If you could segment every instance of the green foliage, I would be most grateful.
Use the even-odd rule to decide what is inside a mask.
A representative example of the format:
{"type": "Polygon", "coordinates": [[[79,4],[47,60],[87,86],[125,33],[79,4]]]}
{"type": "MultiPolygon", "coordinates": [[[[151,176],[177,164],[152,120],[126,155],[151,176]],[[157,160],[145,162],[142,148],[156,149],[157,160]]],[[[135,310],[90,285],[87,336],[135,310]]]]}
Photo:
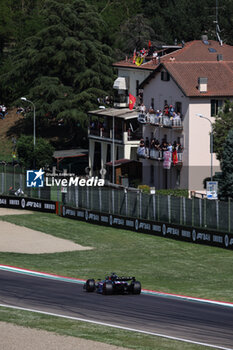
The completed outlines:
{"type": "Polygon", "coordinates": [[[162,189],[160,190],[156,190],[156,194],[159,195],[164,195],[168,196],[169,195],[179,197],[184,197],[188,198],[189,197],[189,193],[187,189],[162,189]]]}
{"type": "MultiPolygon", "coordinates": [[[[44,7],[40,14],[43,19],[43,28],[33,36],[27,38],[21,46],[12,54],[10,70],[8,62],[8,70],[0,77],[3,99],[8,104],[17,101],[20,96],[25,96],[35,104],[38,123],[41,128],[46,128],[52,119],[63,120],[64,124],[69,124],[71,133],[77,120],[84,126],[84,114],[89,110],[97,107],[97,98],[108,94],[112,87],[113,75],[111,64],[111,48],[100,42],[102,20],[92,7],[82,0],[75,0],[66,2],[59,0],[44,1],[44,7]]],[[[31,118],[33,113],[28,113],[26,117],[31,118]]]]}
{"type": "Polygon", "coordinates": [[[233,103],[226,101],[224,107],[223,111],[218,114],[215,119],[215,123],[213,125],[214,147],[214,151],[217,155],[217,158],[221,161],[223,157],[224,145],[225,142],[229,132],[229,130],[233,129],[233,103]]]}
{"type": "Polygon", "coordinates": [[[221,180],[219,184],[219,192],[220,196],[222,199],[233,198],[233,161],[232,163],[233,155],[233,127],[229,132],[229,133],[224,144],[224,148],[222,154],[222,158],[221,165],[222,173],[221,180]]]}
{"type": "Polygon", "coordinates": [[[37,138],[36,141],[36,145],[34,149],[33,138],[29,136],[22,135],[18,140],[17,143],[17,148],[18,158],[21,164],[28,169],[33,169],[35,165],[37,169],[38,168],[42,168],[46,166],[48,166],[52,164],[52,158],[54,150],[54,149],[47,140],[41,138],[37,138]]]}
{"type": "Polygon", "coordinates": [[[135,49],[139,50],[145,47],[146,49],[150,39],[155,36],[154,31],[151,27],[149,21],[141,14],[137,14],[137,15],[129,19],[124,23],[121,26],[120,32],[118,36],[118,47],[122,49],[123,52],[130,53],[132,54],[133,50],[135,49]]]}
{"type": "MultiPolygon", "coordinates": [[[[188,190],[184,189],[159,189],[161,190],[156,190],[156,195],[162,195],[166,196],[170,195],[178,197],[184,197],[188,198],[189,196],[188,190]]],[[[150,194],[150,186],[146,185],[140,185],[139,184],[138,189],[142,190],[143,193],[147,193],[150,194]]]]}
{"type": "Polygon", "coordinates": [[[144,193],[148,193],[149,195],[150,191],[150,186],[146,185],[139,185],[138,188],[140,190],[144,193]]]}
{"type": "MultiPolygon", "coordinates": [[[[210,39],[216,40],[215,28],[216,24],[214,23],[215,17],[215,3],[211,0],[206,0],[204,6],[202,0],[195,0],[197,1],[187,0],[166,1],[160,0],[144,0],[143,3],[144,4],[143,8],[144,14],[150,21],[151,25],[154,29],[158,40],[165,42],[168,44],[173,44],[175,39],[177,39],[179,43],[182,39],[183,41],[200,40],[202,34],[207,34],[210,39]]],[[[227,40],[229,44],[232,43],[232,16],[228,15],[233,13],[233,8],[231,0],[223,0],[219,9],[219,23],[223,33],[221,36],[223,40],[227,40]]]]}

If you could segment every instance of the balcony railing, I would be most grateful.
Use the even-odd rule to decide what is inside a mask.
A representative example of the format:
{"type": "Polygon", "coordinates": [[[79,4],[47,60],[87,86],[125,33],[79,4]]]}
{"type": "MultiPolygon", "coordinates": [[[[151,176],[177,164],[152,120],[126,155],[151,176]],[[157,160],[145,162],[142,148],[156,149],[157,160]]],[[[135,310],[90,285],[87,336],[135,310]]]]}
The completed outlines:
{"type": "Polygon", "coordinates": [[[162,127],[179,128],[179,129],[184,127],[183,126],[182,121],[180,117],[173,118],[173,119],[169,117],[164,115],[158,116],[155,114],[151,114],[147,113],[147,114],[140,113],[138,116],[138,122],[142,124],[149,124],[162,127]]]}
{"type": "Polygon", "coordinates": [[[105,130],[104,128],[100,128],[96,127],[97,128],[91,128],[90,126],[89,131],[89,135],[98,136],[96,137],[110,138],[110,130],[105,130]]]}
{"type": "MultiPolygon", "coordinates": [[[[139,158],[150,159],[159,161],[163,161],[164,159],[162,150],[150,149],[146,147],[141,147],[139,146],[137,150],[137,154],[139,158]]],[[[176,161],[172,161],[173,164],[181,164],[183,161],[183,153],[181,152],[177,152],[177,163],[176,161]]],[[[173,157],[172,158],[173,160],[173,157]]]]}

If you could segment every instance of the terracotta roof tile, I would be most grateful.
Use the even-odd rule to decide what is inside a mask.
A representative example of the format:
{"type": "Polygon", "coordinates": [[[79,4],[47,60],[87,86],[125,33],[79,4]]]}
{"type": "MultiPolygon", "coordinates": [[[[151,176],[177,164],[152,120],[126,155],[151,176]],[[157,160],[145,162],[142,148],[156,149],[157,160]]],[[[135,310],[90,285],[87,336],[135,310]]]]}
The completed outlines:
{"type": "Polygon", "coordinates": [[[223,54],[223,61],[233,61],[233,47],[224,43],[221,47],[218,42],[213,40],[209,40],[209,45],[204,44],[201,40],[194,40],[194,41],[186,43],[184,47],[181,49],[171,53],[162,57],[161,58],[161,63],[165,61],[170,60],[171,56],[175,58],[175,63],[176,61],[183,62],[189,62],[196,61],[194,62],[212,61],[217,62],[217,54],[223,54]],[[213,49],[217,52],[210,52],[209,49],[213,49]]]}
{"type": "Polygon", "coordinates": [[[217,42],[212,40],[208,41],[209,45],[204,44],[201,40],[196,40],[185,44],[183,48],[161,57],[161,65],[154,70],[148,78],[141,84],[142,86],[150,81],[157,73],[164,66],[182,90],[187,96],[227,96],[225,97],[233,96],[233,46],[223,44],[222,46],[217,42]],[[207,90],[206,94],[198,90],[198,77],[203,77],[208,78],[207,90]],[[218,53],[222,55],[222,61],[218,61],[217,58],[218,53]],[[209,48],[214,49],[214,52],[210,52],[209,48]]]}
{"type": "Polygon", "coordinates": [[[168,71],[183,91],[187,96],[233,96],[233,71],[229,64],[225,62],[179,62],[173,63],[167,62],[163,65],[168,71]],[[208,78],[207,89],[207,93],[200,92],[198,89],[198,77],[204,77],[208,78]]]}

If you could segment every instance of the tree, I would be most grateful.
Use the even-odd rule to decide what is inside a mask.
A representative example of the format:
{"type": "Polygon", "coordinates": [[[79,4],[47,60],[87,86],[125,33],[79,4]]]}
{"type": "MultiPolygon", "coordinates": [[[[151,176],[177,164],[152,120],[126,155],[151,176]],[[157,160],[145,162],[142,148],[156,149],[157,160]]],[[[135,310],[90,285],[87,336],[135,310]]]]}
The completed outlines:
{"type": "Polygon", "coordinates": [[[44,3],[44,8],[41,14],[44,20],[44,28],[35,35],[26,39],[23,45],[15,51],[10,61],[11,66],[7,73],[3,74],[0,79],[4,102],[14,102],[21,96],[25,96],[36,104],[38,126],[46,127],[49,120],[59,120],[63,119],[64,123],[69,125],[71,134],[77,122],[83,127],[87,111],[97,106],[97,98],[107,95],[112,86],[113,78],[111,52],[111,48],[101,42],[101,26],[103,22],[92,6],[88,5],[84,0],[74,0],[67,2],[60,0],[49,0],[44,3]]]}
{"type": "Polygon", "coordinates": [[[233,164],[232,160],[233,148],[233,129],[231,129],[228,135],[224,144],[224,148],[222,154],[222,159],[221,164],[222,174],[221,179],[219,185],[219,190],[220,198],[225,199],[229,198],[227,197],[233,198],[233,164]]]}
{"type": "Polygon", "coordinates": [[[54,149],[47,140],[46,140],[42,138],[37,138],[36,141],[36,145],[34,149],[33,138],[30,136],[23,135],[18,139],[17,144],[17,150],[18,158],[21,164],[28,169],[34,169],[34,165],[36,165],[36,169],[41,168],[49,166],[52,164],[52,161],[54,149]]]}
{"type": "Polygon", "coordinates": [[[128,53],[133,53],[134,49],[138,50],[142,49],[148,45],[149,40],[155,36],[154,31],[150,26],[148,21],[141,13],[132,18],[129,18],[126,22],[122,24],[120,32],[118,38],[118,45],[122,50],[123,52],[128,53]]]}
{"type": "Polygon", "coordinates": [[[228,135],[229,131],[229,130],[233,129],[233,104],[226,100],[223,111],[218,114],[215,119],[215,123],[213,123],[214,148],[214,152],[216,153],[217,157],[217,159],[221,161],[223,157],[224,144],[228,135]]]}

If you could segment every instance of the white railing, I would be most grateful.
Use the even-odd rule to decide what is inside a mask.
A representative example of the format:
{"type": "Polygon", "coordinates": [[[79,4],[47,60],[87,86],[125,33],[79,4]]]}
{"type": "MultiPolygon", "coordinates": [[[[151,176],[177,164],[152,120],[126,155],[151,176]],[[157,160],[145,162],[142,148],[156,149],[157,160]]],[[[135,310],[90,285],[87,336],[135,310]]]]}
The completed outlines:
{"type": "Polygon", "coordinates": [[[180,117],[170,118],[169,116],[163,115],[159,115],[147,113],[140,113],[138,116],[138,122],[142,124],[148,124],[161,126],[170,127],[182,127],[182,121],[180,117]]]}

